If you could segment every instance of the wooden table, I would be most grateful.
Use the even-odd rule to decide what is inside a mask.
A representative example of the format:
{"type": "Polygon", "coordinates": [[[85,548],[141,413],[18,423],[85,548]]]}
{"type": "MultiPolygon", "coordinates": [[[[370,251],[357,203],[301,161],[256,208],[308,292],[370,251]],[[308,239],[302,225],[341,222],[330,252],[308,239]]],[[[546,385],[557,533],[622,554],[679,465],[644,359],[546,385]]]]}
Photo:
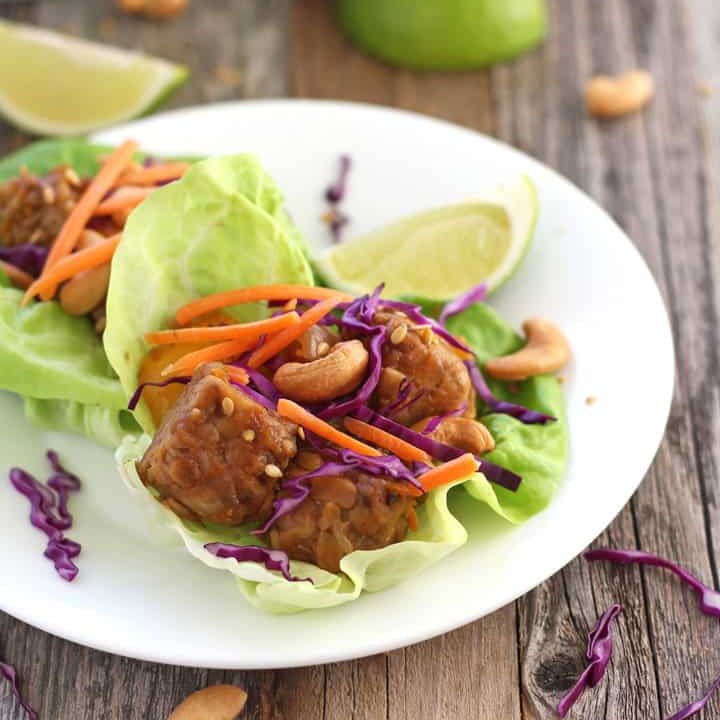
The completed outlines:
{"type": "MultiPolygon", "coordinates": [[[[413,109],[466,125],[520,147],[570,178],[603,205],[627,231],[650,265],[668,306],[678,349],[675,398],[665,440],[641,488],[598,542],[619,547],[638,547],[678,559],[705,580],[718,584],[716,549],[720,541],[720,404],[718,330],[718,154],[720,147],[720,94],[717,39],[720,28],[720,7],[712,0],[551,0],[551,34],[544,47],[511,64],[473,73],[420,75],[381,66],[351,49],[330,21],[330,6],[322,0],[192,0],[189,12],[171,24],[159,25],[128,18],[113,10],[111,0],[5,0],[0,14],[188,62],[193,78],[171,101],[178,106],[244,97],[293,96],[355,99],[413,109]],[[657,83],[657,97],[646,113],[613,122],[598,122],[585,116],[581,91],[587,77],[602,71],[618,72],[637,66],[649,68],[657,83]]],[[[614,659],[601,686],[584,697],[571,717],[616,720],[665,718],[704,690],[720,669],[720,627],[697,611],[695,597],[665,572],[589,565],[580,558],[519,601],[474,624],[417,646],[353,662],[277,672],[227,672],[168,667],[133,661],[86,649],[49,636],[0,613],[0,654],[17,664],[28,698],[46,720],[163,720],[178,701],[195,689],[217,682],[233,682],[249,690],[247,718],[423,720],[549,718],[556,702],[583,667],[583,640],[600,612],[615,600],[627,608],[617,627],[614,659]]],[[[0,682],[0,720],[16,720],[24,716],[0,682]]],[[[613,474],[612,427],[597,442],[598,459],[613,474]]],[[[7,151],[29,139],[0,123],[0,150],[7,151]]],[[[702,718],[720,718],[720,698],[715,698],[702,718]]]]}

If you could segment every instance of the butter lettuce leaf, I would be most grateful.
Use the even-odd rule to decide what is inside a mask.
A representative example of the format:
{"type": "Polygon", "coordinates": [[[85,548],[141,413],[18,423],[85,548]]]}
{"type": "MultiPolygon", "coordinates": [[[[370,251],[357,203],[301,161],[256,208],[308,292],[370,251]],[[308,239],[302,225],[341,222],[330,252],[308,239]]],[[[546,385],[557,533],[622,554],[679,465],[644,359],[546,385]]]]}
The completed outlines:
{"type": "MultiPolygon", "coordinates": [[[[312,284],[312,272],[306,259],[304,245],[282,209],[282,195],[254,156],[238,155],[211,159],[195,164],[182,179],[159,189],[140,205],[129,218],[119,248],[114,257],[107,303],[107,326],[104,336],[106,353],[128,396],[136,389],[140,365],[149,348],[144,338],[146,332],[169,327],[178,308],[189,301],[212,293],[252,285],[292,282],[312,284]]],[[[254,304],[228,310],[240,320],[246,321],[266,315],[265,306],[254,304]]],[[[144,404],[140,403],[135,415],[145,430],[151,432],[154,426],[144,404]]]]}

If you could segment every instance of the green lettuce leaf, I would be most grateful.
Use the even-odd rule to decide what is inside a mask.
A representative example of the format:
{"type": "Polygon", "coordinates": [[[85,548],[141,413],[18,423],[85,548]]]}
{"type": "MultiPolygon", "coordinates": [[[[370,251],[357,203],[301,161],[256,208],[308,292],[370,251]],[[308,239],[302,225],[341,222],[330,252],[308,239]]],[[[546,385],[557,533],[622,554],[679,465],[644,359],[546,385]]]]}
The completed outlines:
{"type": "MultiPolygon", "coordinates": [[[[519,474],[523,479],[519,489],[514,493],[490,483],[481,475],[476,476],[463,486],[474,497],[490,505],[495,512],[514,523],[521,523],[547,506],[557,489],[567,462],[568,432],[563,391],[556,378],[548,375],[531,378],[510,388],[507,384],[487,379],[491,389],[497,397],[520,404],[556,417],[558,421],[544,425],[526,425],[509,416],[495,413],[487,414],[479,407],[479,414],[483,422],[490,430],[496,442],[496,449],[486,456],[490,460],[519,474]]],[[[490,358],[511,353],[521,347],[523,341],[491,307],[485,304],[476,304],[448,321],[448,329],[455,334],[463,337],[474,351],[480,365],[490,358]]]]}
{"type": "Polygon", "coordinates": [[[85,404],[69,400],[25,398],[24,406],[26,418],[33,424],[45,430],[81,434],[101,445],[111,448],[117,448],[127,434],[138,434],[140,430],[131,413],[124,409],[119,410],[92,404],[85,404]]]}
{"type": "Polygon", "coordinates": [[[204,549],[205,544],[215,542],[243,545],[257,545],[259,539],[249,534],[249,527],[233,528],[203,525],[183,520],[155,500],[152,494],[142,483],[136,469],[136,462],[144,453],[151,439],[144,435],[139,437],[127,437],[115,454],[122,477],[145,513],[151,529],[167,538],[167,531],[179,538],[192,555],[212,568],[228,571],[233,574],[242,593],[252,604],[268,612],[284,614],[339,605],[355,600],[363,590],[373,592],[382,590],[398,583],[443,558],[466,542],[468,533],[447,507],[450,485],[433,491],[418,510],[419,530],[409,535],[407,540],[378,550],[352,552],[341,560],[342,573],[333,574],[305,562],[291,561],[291,571],[297,577],[312,578],[313,582],[288,582],[278,573],[268,570],[256,563],[217,558],[204,549]]]}
{"type": "MultiPolygon", "coordinates": [[[[107,305],[107,326],[104,338],[106,353],[128,396],[136,389],[139,366],[149,349],[143,335],[149,331],[167,328],[181,305],[204,295],[245,286],[286,282],[311,284],[312,274],[305,256],[305,249],[282,209],[282,196],[272,180],[253,156],[242,155],[210,159],[196,164],[182,179],[157,190],[129,218],[120,247],[114,256],[107,305]]],[[[258,304],[228,310],[240,320],[251,320],[266,314],[266,308],[258,304]]],[[[146,431],[153,432],[153,423],[147,410],[141,402],[135,416],[146,431]]]]}

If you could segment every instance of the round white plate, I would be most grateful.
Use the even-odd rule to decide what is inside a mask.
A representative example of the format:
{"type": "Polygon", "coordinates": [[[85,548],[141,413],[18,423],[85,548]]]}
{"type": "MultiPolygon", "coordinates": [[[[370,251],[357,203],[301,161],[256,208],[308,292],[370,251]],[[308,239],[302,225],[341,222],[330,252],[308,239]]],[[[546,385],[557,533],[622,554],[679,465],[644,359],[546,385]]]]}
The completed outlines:
{"type": "Polygon", "coordinates": [[[131,135],[149,150],[170,154],[224,154],[245,151],[255,152],[285,192],[289,211],[307,238],[317,246],[328,243],[328,230],[319,219],[325,208],[323,190],[334,175],[339,153],[350,153],[354,163],[345,209],[353,219],[349,232],[359,234],[406,214],[465,199],[519,173],[527,173],[538,186],[541,214],[532,248],[516,276],[490,301],[517,327],[526,316],[539,313],[556,321],[569,336],[575,359],[565,375],[571,437],[571,457],[567,475],[549,508],[522,527],[508,526],[478,504],[471,517],[463,516],[472,536],[464,547],[429,570],[388,591],[367,595],[343,607],[282,617],[264,614],[245,603],[228,574],[210,569],[181,551],[168,549],[152,539],[117,474],[111,454],[78,437],[39,432],[25,423],[18,398],[0,393],[2,477],[13,464],[44,475],[44,448],[54,447],[84,479],[84,491],[71,499],[77,523],[69,535],[83,544],[78,578],[71,584],[60,581],[42,555],[44,536],[28,524],[28,502],[4,481],[0,483],[0,608],[55,635],[104,650],[152,661],[222,668],[275,668],[336,661],[386,651],[438,635],[490,613],[536,586],[572,559],[608,525],[640,483],[661,440],[670,405],[673,380],[672,340],[666,312],[654,281],[635,247],[603,210],[566,180],[522,153],[474,132],[408,112],[336,102],[271,101],[216,105],[160,115],[105,133],[99,139],[113,143],[131,135]],[[603,442],[612,428],[612,450],[603,442]]]}

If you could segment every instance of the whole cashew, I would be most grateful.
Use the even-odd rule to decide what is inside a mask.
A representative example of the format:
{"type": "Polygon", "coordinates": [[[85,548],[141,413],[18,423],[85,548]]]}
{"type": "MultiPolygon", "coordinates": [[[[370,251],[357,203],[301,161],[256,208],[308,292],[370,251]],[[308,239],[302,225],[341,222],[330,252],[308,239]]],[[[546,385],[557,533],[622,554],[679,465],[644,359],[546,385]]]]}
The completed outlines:
{"type": "Polygon", "coordinates": [[[362,381],[368,364],[368,352],[358,339],[337,343],[327,355],[309,363],[284,363],[276,372],[273,378],[274,383],[282,395],[296,401],[312,403],[329,401],[350,392],[358,387],[362,381]]]}
{"type": "Polygon", "coordinates": [[[485,363],[485,369],[489,375],[496,379],[508,381],[523,380],[530,377],[556,371],[563,367],[569,360],[571,354],[568,342],[559,328],[550,322],[541,318],[530,318],[522,325],[527,341],[525,346],[513,354],[493,359],[485,363]]]}
{"type": "Polygon", "coordinates": [[[588,111],[594,115],[607,118],[616,117],[636,111],[640,109],[649,102],[653,95],[654,87],[652,76],[645,70],[634,70],[614,77],[600,75],[591,79],[586,86],[586,103],[588,111]]]}
{"type": "Polygon", "coordinates": [[[234,720],[244,708],[247,698],[246,692],[235,686],[221,684],[198,690],[190,695],[174,709],[167,720],[234,720]]]}
{"type": "MultiPolygon", "coordinates": [[[[110,262],[101,266],[79,273],[62,286],[59,293],[60,306],[70,315],[85,315],[98,306],[103,300],[107,292],[110,276],[110,262]]],[[[105,239],[101,234],[86,229],[79,244],[80,250],[90,247],[105,239]]]]}
{"type": "MultiPolygon", "coordinates": [[[[487,427],[477,420],[466,417],[448,417],[442,421],[434,431],[429,434],[431,438],[444,443],[478,455],[491,451],[495,448],[495,441],[487,427]]],[[[427,425],[431,418],[425,418],[414,425],[413,429],[422,432],[427,425]]]]}

